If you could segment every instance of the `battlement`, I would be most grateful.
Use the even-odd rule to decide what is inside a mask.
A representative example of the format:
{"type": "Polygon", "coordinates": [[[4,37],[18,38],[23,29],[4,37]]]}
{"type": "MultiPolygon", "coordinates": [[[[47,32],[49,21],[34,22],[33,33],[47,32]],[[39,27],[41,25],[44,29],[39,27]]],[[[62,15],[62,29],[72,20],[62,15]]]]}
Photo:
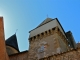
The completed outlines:
{"type": "Polygon", "coordinates": [[[68,45],[68,41],[67,40],[63,34],[58,27],[59,26],[57,26],[53,28],[43,32],[34,36],[30,38],[29,39],[30,44],[32,42],[33,44],[33,41],[37,41],[39,38],[39,40],[48,36],[53,35],[56,33],[62,38],[64,42],[68,45]]]}

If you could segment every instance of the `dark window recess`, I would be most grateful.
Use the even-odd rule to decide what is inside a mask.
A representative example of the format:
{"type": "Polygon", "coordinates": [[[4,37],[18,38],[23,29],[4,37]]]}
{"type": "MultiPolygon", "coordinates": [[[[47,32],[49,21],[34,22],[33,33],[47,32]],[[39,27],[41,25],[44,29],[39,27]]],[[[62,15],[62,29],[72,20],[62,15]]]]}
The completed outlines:
{"type": "Polygon", "coordinates": [[[55,30],[55,28],[52,28],[52,30],[55,30]]]}
{"type": "Polygon", "coordinates": [[[51,31],[49,30],[50,35],[51,33],[51,31]]]}
{"type": "Polygon", "coordinates": [[[45,33],[41,33],[42,37],[44,34],[45,33]]]}
{"type": "Polygon", "coordinates": [[[44,32],[47,34],[47,31],[44,32]]]}
{"type": "Polygon", "coordinates": [[[38,38],[40,37],[39,33],[38,36],[37,34],[38,38]]]}
{"type": "Polygon", "coordinates": [[[34,39],[36,39],[36,36],[34,36],[34,39]]]}
{"type": "Polygon", "coordinates": [[[58,30],[59,31],[60,31],[59,27],[58,30]]]}

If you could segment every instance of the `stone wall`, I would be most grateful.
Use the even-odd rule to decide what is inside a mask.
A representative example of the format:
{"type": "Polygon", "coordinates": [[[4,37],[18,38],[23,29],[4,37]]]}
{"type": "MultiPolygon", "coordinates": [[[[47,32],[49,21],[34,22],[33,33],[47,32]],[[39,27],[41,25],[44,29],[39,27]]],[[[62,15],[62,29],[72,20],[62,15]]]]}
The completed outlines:
{"type": "Polygon", "coordinates": [[[24,51],[24,52],[17,53],[12,55],[9,55],[10,60],[28,60],[28,51],[24,51]]]}
{"type": "Polygon", "coordinates": [[[38,35],[34,36],[31,38],[29,39],[30,46],[29,46],[29,60],[35,60],[35,59],[37,60],[46,56],[49,56],[56,53],[59,53],[61,49],[62,51],[67,51],[68,49],[67,49],[67,43],[65,38],[63,34],[58,32],[60,32],[60,30],[58,31],[58,27],[56,27],[48,30],[48,31],[46,31],[39,34],[38,35]],[[62,45],[63,43],[64,45],[62,45]],[[60,39],[60,42],[59,39],[60,39]],[[61,39],[60,38],[61,38],[61,39]],[[61,45],[60,44],[61,44],[61,45]],[[63,48],[63,49],[62,49],[63,48]]]}
{"type": "MultiPolygon", "coordinates": [[[[70,51],[59,53],[61,54],[56,54],[49,56],[39,59],[40,60],[80,60],[80,48],[76,48],[78,49],[71,49],[70,51]]],[[[29,60],[28,57],[28,52],[23,52],[21,53],[20,53],[8,56],[10,57],[10,60],[29,60]]],[[[37,60],[36,58],[35,60],[37,60]]],[[[35,57],[34,56],[34,58],[35,58],[35,57]]],[[[33,59],[32,58],[32,60],[33,60],[33,59]]]]}
{"type": "Polygon", "coordinates": [[[78,49],[72,49],[69,51],[58,54],[55,54],[41,59],[39,60],[80,60],[80,48],[76,48],[78,49]]]}

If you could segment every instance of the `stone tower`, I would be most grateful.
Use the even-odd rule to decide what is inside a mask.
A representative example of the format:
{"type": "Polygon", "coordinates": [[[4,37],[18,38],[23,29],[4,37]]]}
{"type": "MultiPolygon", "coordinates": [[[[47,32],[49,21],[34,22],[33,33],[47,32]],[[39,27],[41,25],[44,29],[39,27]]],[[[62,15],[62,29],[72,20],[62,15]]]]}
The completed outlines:
{"type": "Polygon", "coordinates": [[[68,43],[64,30],[61,25],[57,18],[53,19],[49,18],[46,18],[39,26],[29,32],[30,33],[29,40],[30,45],[29,46],[29,60],[37,60],[42,58],[45,57],[58,53],[64,52],[68,50],[68,43]]]}
{"type": "Polygon", "coordinates": [[[4,31],[3,21],[3,17],[0,17],[0,60],[9,60],[8,57],[6,50],[5,42],[4,31]]]}

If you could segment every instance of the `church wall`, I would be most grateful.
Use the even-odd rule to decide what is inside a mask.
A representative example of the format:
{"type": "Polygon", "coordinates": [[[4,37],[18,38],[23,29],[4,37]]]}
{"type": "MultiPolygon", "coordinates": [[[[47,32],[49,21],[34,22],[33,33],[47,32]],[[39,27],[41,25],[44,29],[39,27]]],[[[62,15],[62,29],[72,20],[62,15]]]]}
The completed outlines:
{"type": "Polygon", "coordinates": [[[77,48],[75,51],[75,49],[65,52],[58,54],[53,55],[40,59],[41,60],[80,60],[80,48],[77,48]]]}
{"type": "Polygon", "coordinates": [[[28,60],[28,52],[26,50],[25,52],[17,53],[18,54],[9,55],[10,60],[28,60]]]}

